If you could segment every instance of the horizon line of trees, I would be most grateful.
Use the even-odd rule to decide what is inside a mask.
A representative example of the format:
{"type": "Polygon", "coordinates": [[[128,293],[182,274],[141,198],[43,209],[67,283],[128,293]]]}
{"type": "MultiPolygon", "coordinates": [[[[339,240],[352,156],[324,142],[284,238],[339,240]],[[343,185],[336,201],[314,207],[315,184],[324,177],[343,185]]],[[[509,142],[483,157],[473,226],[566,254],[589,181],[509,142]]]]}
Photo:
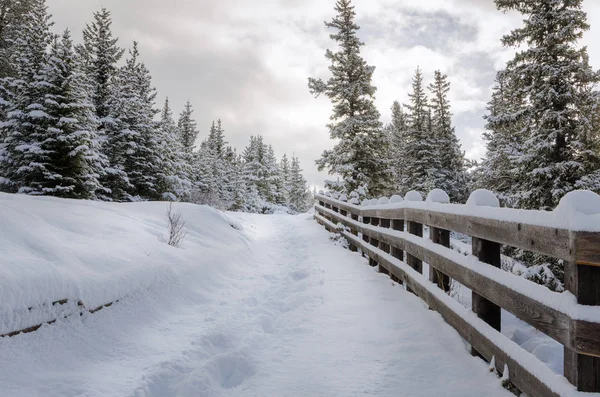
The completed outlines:
{"type": "Polygon", "coordinates": [[[105,7],[93,14],[93,21],[83,29],[83,41],[75,46],[68,28],[59,36],[51,32],[52,23],[45,0],[16,0],[0,3],[0,176],[0,191],[15,193],[108,201],[179,200],[211,205],[221,209],[256,212],[268,212],[285,205],[294,212],[307,210],[310,194],[297,157],[277,159],[272,147],[264,143],[261,135],[251,136],[249,144],[240,155],[227,144],[220,120],[212,125],[209,135],[196,151],[195,144],[199,133],[189,100],[176,123],[167,98],[161,111],[156,108],[156,92],[148,69],[141,59],[137,41],[126,54],[111,31],[111,14],[105,7]]]}

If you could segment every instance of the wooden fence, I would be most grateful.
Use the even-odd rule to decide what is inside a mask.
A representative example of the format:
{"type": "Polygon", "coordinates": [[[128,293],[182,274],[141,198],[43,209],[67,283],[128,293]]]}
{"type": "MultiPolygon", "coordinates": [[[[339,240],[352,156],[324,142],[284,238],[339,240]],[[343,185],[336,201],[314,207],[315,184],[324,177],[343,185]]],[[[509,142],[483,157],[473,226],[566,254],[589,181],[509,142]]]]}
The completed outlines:
{"type": "Polygon", "coordinates": [[[577,391],[600,392],[600,309],[600,303],[600,233],[575,231],[557,227],[557,222],[548,221],[552,215],[535,211],[519,211],[498,208],[490,209],[494,216],[474,216],[465,206],[406,202],[398,204],[371,206],[360,206],[319,194],[317,200],[315,218],[331,232],[339,233],[347,239],[353,252],[359,250],[369,257],[369,263],[407,287],[441,315],[471,346],[471,353],[493,362],[501,374],[508,368],[510,382],[530,397],[578,395],[577,391]],[[502,244],[542,254],[565,261],[565,289],[570,292],[560,294],[500,269],[502,244]],[[564,377],[557,376],[543,363],[500,333],[502,308],[564,345],[564,377]],[[447,294],[451,278],[472,290],[472,311],[466,309],[447,294]],[[472,237],[472,256],[466,256],[450,249],[450,230],[472,237]],[[537,225],[522,223],[534,215],[542,220],[537,225]],[[423,261],[430,266],[429,280],[422,275],[423,261]],[[423,237],[423,225],[429,226],[429,239],[423,237]],[[523,221],[518,220],[521,213],[523,221]]]}

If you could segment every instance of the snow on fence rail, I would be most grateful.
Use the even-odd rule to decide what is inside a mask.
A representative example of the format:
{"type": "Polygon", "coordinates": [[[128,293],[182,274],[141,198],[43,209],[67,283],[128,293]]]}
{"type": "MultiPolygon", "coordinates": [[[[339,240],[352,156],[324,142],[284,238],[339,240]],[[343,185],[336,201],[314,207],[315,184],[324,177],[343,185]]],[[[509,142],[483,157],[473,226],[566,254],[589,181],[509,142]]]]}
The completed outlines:
{"type": "Polygon", "coordinates": [[[472,353],[494,363],[497,370],[503,373],[507,367],[510,381],[520,390],[532,397],[577,395],[581,392],[600,392],[600,214],[600,197],[590,192],[573,192],[564,197],[556,211],[550,212],[497,208],[497,200],[490,192],[476,191],[465,205],[449,204],[445,193],[438,190],[430,193],[425,203],[417,192],[409,192],[404,201],[398,197],[370,201],[361,206],[323,194],[318,194],[315,219],[329,231],[339,233],[349,241],[351,251],[360,250],[369,257],[369,263],[403,284],[444,317],[472,347],[472,353]],[[560,294],[500,269],[500,251],[503,244],[564,260],[566,292],[560,294]],[[501,307],[564,345],[564,377],[557,376],[539,360],[500,333],[501,307]],[[447,294],[451,278],[472,289],[472,311],[467,310],[447,294]],[[472,256],[465,256],[450,249],[450,230],[472,236],[472,256]],[[422,275],[422,262],[430,265],[429,280],[422,275]],[[430,239],[423,238],[423,225],[429,226],[430,239]]]}

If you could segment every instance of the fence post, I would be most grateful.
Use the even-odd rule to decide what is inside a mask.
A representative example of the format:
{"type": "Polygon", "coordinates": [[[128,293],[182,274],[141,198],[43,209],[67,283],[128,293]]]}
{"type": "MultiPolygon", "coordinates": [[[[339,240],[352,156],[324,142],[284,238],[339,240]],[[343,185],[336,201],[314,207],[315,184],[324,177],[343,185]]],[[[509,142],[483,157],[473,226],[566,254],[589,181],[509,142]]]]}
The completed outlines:
{"type": "MultiPolygon", "coordinates": [[[[404,251],[396,247],[392,246],[391,249],[391,255],[401,261],[404,261],[404,251]]],[[[393,219],[392,222],[392,229],[395,230],[400,231],[404,231],[404,220],[402,219],[393,219]]],[[[392,280],[393,280],[401,284],[402,284],[402,280],[393,275],[391,275],[392,280]]]]}
{"type": "MultiPolygon", "coordinates": [[[[351,219],[358,222],[359,216],[353,213],[351,213],[351,219]]],[[[357,252],[358,250],[359,249],[355,246],[351,244],[350,246],[350,250],[354,252],[357,252]]],[[[358,236],[358,232],[356,229],[352,228],[351,229],[351,233],[356,236],[358,236]]]]}
{"type": "MultiPolygon", "coordinates": [[[[375,226],[379,226],[380,219],[375,217],[371,217],[370,220],[371,225],[375,226]]],[[[370,244],[376,247],[380,246],[379,245],[379,241],[375,238],[371,237],[370,240],[370,244]]],[[[369,265],[373,267],[378,266],[378,263],[374,260],[370,258],[369,261],[369,265]]]]}
{"type": "MultiPolygon", "coordinates": [[[[501,331],[501,308],[483,297],[472,291],[472,311],[481,319],[498,331],[501,331]]],[[[480,261],[495,267],[501,268],[501,244],[480,238],[472,237],[472,254],[477,257],[480,261]]],[[[499,201],[493,193],[488,191],[476,191],[468,198],[472,205],[478,206],[479,205],[495,207],[499,207],[499,201]],[[487,197],[481,197],[483,193],[487,197]]],[[[475,356],[484,357],[472,347],[471,354],[475,356]]]]}
{"type": "MultiPolygon", "coordinates": [[[[365,217],[363,216],[362,220],[364,224],[370,224],[371,220],[371,218],[369,217],[365,217]]],[[[363,241],[367,243],[368,245],[369,241],[369,236],[363,233],[362,236],[363,241]]],[[[362,252],[362,254],[363,256],[368,255],[364,252],[362,252]]],[[[371,261],[371,260],[369,256],[369,265],[371,261]]]]}
{"type": "MultiPolygon", "coordinates": [[[[435,284],[445,292],[450,290],[450,277],[429,264],[429,278],[431,282],[435,284]]],[[[430,240],[435,243],[450,248],[450,231],[429,226],[430,240]]],[[[433,189],[428,195],[425,202],[444,204],[448,204],[450,201],[448,194],[440,189],[433,189]]]]}
{"type": "MultiPolygon", "coordinates": [[[[578,304],[594,306],[600,306],[600,237],[598,233],[570,232],[570,243],[572,260],[565,264],[565,288],[576,296],[578,304]]],[[[564,352],[564,373],[566,378],[582,392],[600,392],[600,357],[584,355],[565,347],[564,352]]],[[[571,325],[571,339],[576,346],[578,340],[585,337],[586,331],[571,325]]],[[[599,326],[594,324],[596,331],[599,326]]]]}
{"type": "MultiPolygon", "coordinates": [[[[391,224],[391,223],[390,219],[383,219],[383,217],[380,221],[380,225],[381,227],[389,229],[391,224]]],[[[385,252],[389,254],[390,252],[390,246],[380,241],[379,244],[379,248],[385,252]]],[[[389,271],[380,265],[379,264],[378,271],[385,274],[389,274],[389,271]]]]}

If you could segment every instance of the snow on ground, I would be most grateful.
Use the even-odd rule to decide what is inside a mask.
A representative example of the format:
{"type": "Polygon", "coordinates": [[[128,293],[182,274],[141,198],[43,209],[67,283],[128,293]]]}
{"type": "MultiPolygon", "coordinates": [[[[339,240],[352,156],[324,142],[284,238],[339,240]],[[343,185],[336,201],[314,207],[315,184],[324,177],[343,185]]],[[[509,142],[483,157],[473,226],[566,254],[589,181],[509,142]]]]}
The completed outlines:
{"type": "Polygon", "coordinates": [[[509,396],[482,360],[470,356],[458,334],[420,300],[367,265],[362,257],[334,245],[326,231],[308,216],[232,214],[224,215],[204,207],[182,206],[190,231],[184,249],[178,250],[158,242],[156,235],[164,230],[164,203],[114,204],[37,199],[0,195],[0,248],[13,256],[4,255],[0,264],[0,290],[8,287],[12,293],[0,292],[9,302],[0,301],[3,313],[35,302],[43,303],[45,294],[65,295],[99,301],[125,296],[116,304],[93,314],[70,317],[31,333],[0,339],[0,396],[129,396],[133,397],[208,396],[509,396]],[[16,293],[22,283],[24,293],[16,293]]]}

